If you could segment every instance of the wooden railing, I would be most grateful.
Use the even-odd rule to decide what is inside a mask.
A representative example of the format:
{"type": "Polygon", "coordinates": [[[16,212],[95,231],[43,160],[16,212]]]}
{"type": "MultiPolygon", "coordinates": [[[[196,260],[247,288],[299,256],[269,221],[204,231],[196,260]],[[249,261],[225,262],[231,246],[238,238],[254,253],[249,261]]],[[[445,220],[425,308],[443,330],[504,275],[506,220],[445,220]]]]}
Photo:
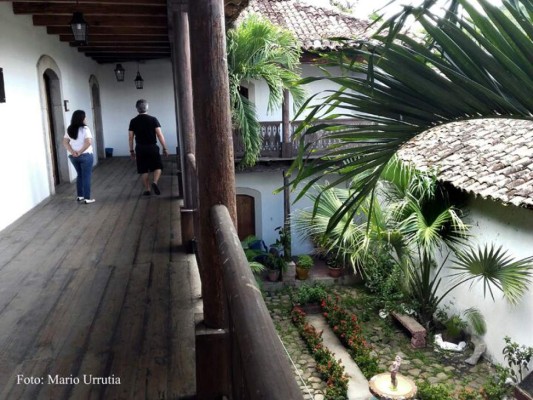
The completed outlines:
{"type": "Polygon", "coordinates": [[[232,399],[277,399],[282,400],[304,399],[274,326],[271,318],[247,261],[227,208],[221,204],[211,208],[211,218],[214,226],[217,244],[223,263],[223,282],[226,292],[229,317],[229,328],[231,347],[232,399]]]}
{"type": "MultiPolygon", "coordinates": [[[[260,156],[262,158],[295,158],[297,153],[298,143],[294,141],[289,142],[289,146],[285,146],[286,151],[283,151],[283,144],[282,140],[283,136],[281,121],[273,121],[271,122],[260,122],[261,127],[262,145],[260,156]]],[[[325,137],[324,131],[319,131],[306,136],[306,144],[310,143],[315,155],[318,156],[324,154],[324,151],[331,145],[340,141],[325,137]]],[[[234,153],[236,159],[240,159],[244,154],[244,148],[242,140],[237,131],[233,132],[234,153]]],[[[364,121],[353,119],[340,119],[335,121],[352,125],[356,125],[364,123],[364,121]]],[[[301,121],[295,121],[291,123],[290,136],[291,138],[301,123],[301,121]]]]}

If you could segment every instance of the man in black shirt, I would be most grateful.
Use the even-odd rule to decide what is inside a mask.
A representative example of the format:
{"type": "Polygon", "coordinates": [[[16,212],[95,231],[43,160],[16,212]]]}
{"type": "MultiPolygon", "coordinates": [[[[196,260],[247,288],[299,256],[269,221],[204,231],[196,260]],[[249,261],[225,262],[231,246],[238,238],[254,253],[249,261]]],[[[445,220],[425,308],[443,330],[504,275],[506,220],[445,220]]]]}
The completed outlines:
{"type": "Polygon", "coordinates": [[[131,158],[136,160],[137,166],[137,171],[141,176],[144,187],[143,195],[150,195],[152,190],[157,195],[161,194],[158,185],[158,181],[162,173],[163,166],[157,143],[158,139],[163,149],[163,155],[168,156],[166,145],[159,121],[154,117],[147,114],[149,105],[146,100],[141,99],[136,102],[136,108],[139,115],[131,120],[129,126],[129,145],[131,158]],[[150,185],[149,172],[153,172],[153,179],[150,185]],[[135,137],[135,151],[133,148],[133,141],[135,137]]]}

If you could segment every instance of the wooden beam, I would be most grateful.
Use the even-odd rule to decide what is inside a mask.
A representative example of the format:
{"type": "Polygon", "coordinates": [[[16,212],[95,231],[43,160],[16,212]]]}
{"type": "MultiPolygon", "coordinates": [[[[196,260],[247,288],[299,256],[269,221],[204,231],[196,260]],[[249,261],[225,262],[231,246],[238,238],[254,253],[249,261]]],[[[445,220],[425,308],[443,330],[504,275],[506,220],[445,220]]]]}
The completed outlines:
{"type": "MultiPolygon", "coordinates": [[[[90,30],[92,26],[109,27],[136,27],[143,28],[147,26],[150,27],[154,27],[167,26],[167,16],[126,16],[122,17],[118,16],[100,16],[84,15],[84,18],[88,24],[90,30]]],[[[34,26],[69,26],[72,18],[72,15],[35,15],[32,17],[34,26]]]]}
{"type": "Polygon", "coordinates": [[[88,48],[83,48],[79,47],[77,51],[85,53],[89,55],[93,54],[97,55],[114,54],[118,55],[121,54],[136,53],[140,55],[149,54],[158,55],[156,54],[166,55],[170,56],[170,49],[144,48],[108,48],[106,49],[90,47],[88,48]]]}
{"type": "MultiPolygon", "coordinates": [[[[167,26],[157,27],[143,27],[141,32],[138,27],[102,27],[90,26],[90,33],[91,37],[97,36],[132,35],[147,37],[156,36],[167,37],[167,26]]],[[[47,27],[47,34],[64,35],[71,35],[72,31],[70,26],[51,26],[47,27]]]]}
{"type": "Polygon", "coordinates": [[[166,15],[166,5],[127,5],[105,4],[83,4],[71,3],[71,4],[51,2],[33,3],[13,2],[13,12],[16,14],[48,14],[67,15],[71,16],[75,12],[81,12],[85,15],[105,15],[109,16],[114,15],[122,16],[131,15],[154,16],[166,15]]]}
{"type": "Polygon", "coordinates": [[[139,59],[148,57],[153,58],[159,58],[170,57],[170,52],[162,52],[148,51],[144,52],[140,51],[133,52],[121,51],[116,51],[114,52],[88,52],[84,53],[86,56],[91,57],[103,58],[104,57],[126,57],[130,58],[139,59]]]}
{"type": "Polygon", "coordinates": [[[84,46],[72,46],[77,47],[79,51],[97,51],[101,52],[120,51],[127,51],[131,52],[136,51],[144,51],[149,50],[155,52],[170,52],[170,45],[148,45],[141,44],[129,43],[118,45],[112,45],[108,46],[104,44],[102,45],[95,45],[93,42],[88,45],[84,46]]]}
{"type": "MultiPolygon", "coordinates": [[[[93,35],[89,32],[89,44],[100,43],[107,43],[111,45],[114,43],[118,45],[122,43],[127,42],[139,44],[141,43],[160,44],[168,44],[169,42],[168,36],[160,35],[162,36],[149,36],[137,35],[139,36],[131,35],[126,35],[122,36],[118,35],[113,36],[105,35],[93,35]]],[[[73,42],[75,37],[71,34],[72,35],[60,35],[59,37],[61,42],[73,42]]]]}
{"type": "MultiPolygon", "coordinates": [[[[134,5],[154,5],[161,4],[166,5],[166,0],[81,0],[77,2],[73,0],[54,0],[53,3],[60,3],[64,4],[68,3],[73,4],[79,3],[80,4],[111,4],[134,5]]],[[[42,3],[49,3],[48,1],[40,0],[23,0],[21,1],[16,1],[19,3],[31,3],[35,4],[42,3]]],[[[10,0],[0,0],[0,2],[7,1],[12,1],[10,0]]]]}

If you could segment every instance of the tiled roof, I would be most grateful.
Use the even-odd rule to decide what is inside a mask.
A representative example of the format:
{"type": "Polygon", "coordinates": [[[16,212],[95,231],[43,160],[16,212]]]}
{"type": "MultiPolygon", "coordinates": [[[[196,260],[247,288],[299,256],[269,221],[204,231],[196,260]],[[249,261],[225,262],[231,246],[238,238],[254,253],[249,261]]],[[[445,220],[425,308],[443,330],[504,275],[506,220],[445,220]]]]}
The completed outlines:
{"type": "Polygon", "coordinates": [[[262,15],[276,25],[284,27],[293,32],[301,43],[304,50],[329,50],[338,48],[340,43],[328,39],[335,37],[343,37],[351,39],[369,39],[365,32],[370,22],[327,8],[319,7],[295,0],[250,0],[248,8],[242,13],[241,17],[251,12],[262,15]]]}
{"type": "Polygon", "coordinates": [[[523,120],[492,118],[450,123],[430,129],[414,138],[401,148],[399,155],[403,160],[412,161],[419,168],[435,168],[439,179],[450,183],[458,188],[486,198],[491,198],[500,202],[533,209],[533,120],[523,120]]]}

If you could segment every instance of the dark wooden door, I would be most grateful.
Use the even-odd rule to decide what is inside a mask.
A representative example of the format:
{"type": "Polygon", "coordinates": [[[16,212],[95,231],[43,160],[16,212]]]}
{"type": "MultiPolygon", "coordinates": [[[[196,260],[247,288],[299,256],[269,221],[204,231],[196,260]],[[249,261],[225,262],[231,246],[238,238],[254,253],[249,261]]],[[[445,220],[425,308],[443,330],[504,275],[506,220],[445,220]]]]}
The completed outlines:
{"type": "Polygon", "coordinates": [[[252,196],[244,195],[237,195],[237,199],[236,203],[237,207],[237,218],[238,224],[237,228],[239,239],[242,240],[248,236],[256,234],[255,229],[255,201],[252,196]]]}

